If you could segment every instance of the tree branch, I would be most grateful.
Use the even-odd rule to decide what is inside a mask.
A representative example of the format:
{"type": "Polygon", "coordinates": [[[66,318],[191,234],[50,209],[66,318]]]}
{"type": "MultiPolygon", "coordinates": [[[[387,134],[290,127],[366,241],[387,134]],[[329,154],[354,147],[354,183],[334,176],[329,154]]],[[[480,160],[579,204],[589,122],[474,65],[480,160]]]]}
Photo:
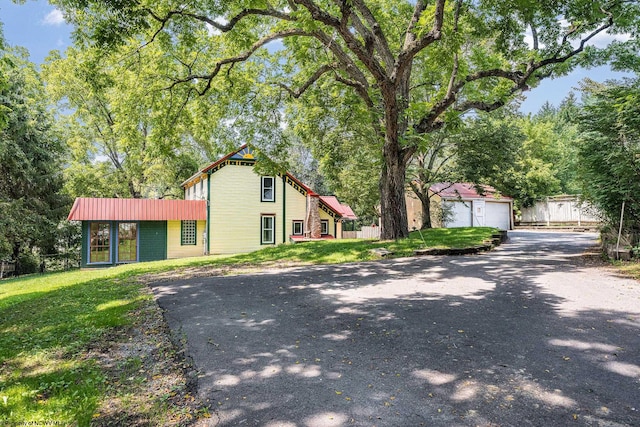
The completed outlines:
{"type": "Polygon", "coordinates": [[[357,85],[351,84],[349,85],[357,89],[358,93],[368,106],[373,104],[368,92],[369,84],[366,77],[362,71],[348,54],[344,51],[340,45],[333,40],[325,33],[317,29],[313,34],[325,47],[331,51],[339,63],[339,67],[357,83],[357,85]]]}
{"type": "MultiPolygon", "coordinates": [[[[459,67],[459,55],[457,51],[454,54],[453,63],[453,67],[448,86],[446,98],[452,96],[453,91],[455,82],[457,78],[459,67]]],[[[454,33],[458,33],[458,25],[461,6],[461,0],[457,0],[454,15],[454,24],[453,29],[454,33]]]]}
{"type": "Polygon", "coordinates": [[[162,18],[149,9],[145,9],[154,19],[161,23],[161,28],[156,34],[161,30],[172,17],[177,16],[185,16],[210,25],[222,32],[229,32],[243,19],[249,16],[267,16],[288,21],[294,21],[295,19],[288,14],[272,8],[265,9],[249,8],[243,10],[229,20],[226,24],[220,23],[206,16],[190,12],[180,9],[171,10],[162,18]]]}
{"type": "Polygon", "coordinates": [[[387,40],[378,22],[368,7],[364,3],[362,0],[352,0],[356,8],[363,17],[371,29],[372,34],[376,43],[374,43],[382,59],[385,63],[389,72],[395,61],[394,56],[390,48],[387,40]]]}
{"type": "MultiPolygon", "coordinates": [[[[453,80],[450,80],[447,94],[413,127],[417,133],[426,133],[440,128],[443,124],[440,116],[457,101],[457,96],[467,83],[487,78],[495,77],[509,80],[514,83],[511,94],[528,89],[527,81],[535,72],[547,66],[565,62],[583,51],[586,44],[595,36],[613,25],[613,19],[610,14],[607,22],[596,29],[582,39],[579,46],[565,55],[561,56],[557,53],[551,57],[537,62],[529,63],[525,72],[497,69],[479,71],[467,76],[456,84],[452,84],[453,80]]],[[[456,106],[455,111],[465,112],[473,109],[481,111],[492,111],[504,106],[506,102],[501,100],[490,102],[471,100],[467,100],[456,106]]],[[[572,30],[563,37],[563,44],[567,43],[568,37],[576,30],[572,30]]],[[[416,9],[421,4],[417,2],[416,9]]],[[[538,38],[536,33],[534,39],[538,38]]]]}
{"type": "Polygon", "coordinates": [[[530,23],[530,27],[532,35],[533,43],[533,49],[534,51],[538,51],[539,49],[539,40],[536,27],[532,24],[534,23],[530,23]]]}
{"type": "Polygon", "coordinates": [[[385,69],[381,65],[374,56],[369,54],[365,46],[357,39],[348,26],[348,19],[351,13],[348,2],[343,2],[341,9],[342,14],[341,18],[337,18],[324,11],[311,0],[294,0],[297,4],[301,5],[307,9],[311,15],[313,19],[330,27],[336,30],[345,43],[348,48],[364,65],[380,85],[387,83],[389,79],[385,69]]]}
{"type": "Polygon", "coordinates": [[[178,85],[178,84],[190,82],[194,80],[204,80],[208,82],[202,91],[197,91],[200,96],[204,95],[210,88],[213,80],[220,72],[223,66],[228,65],[232,65],[239,62],[244,62],[254,54],[257,50],[270,42],[275,40],[293,36],[309,36],[310,34],[304,31],[296,29],[291,29],[273,33],[262,38],[256,42],[246,51],[238,56],[222,59],[215,64],[213,71],[207,74],[191,74],[185,77],[176,80],[169,86],[165,89],[171,89],[178,85]]]}
{"type": "Polygon", "coordinates": [[[325,64],[315,71],[311,77],[301,86],[295,90],[288,86],[283,83],[279,82],[274,84],[282,88],[288,92],[292,97],[297,99],[312,85],[323,75],[333,69],[333,67],[329,65],[325,64]]]}
{"type": "MultiPolygon", "coordinates": [[[[606,23],[602,25],[593,31],[586,37],[581,40],[579,46],[575,49],[569,52],[565,56],[558,57],[559,53],[558,51],[553,57],[540,61],[532,65],[533,71],[548,65],[561,63],[565,62],[583,51],[586,44],[593,38],[613,25],[613,19],[610,14],[606,23]]],[[[566,40],[571,32],[563,37],[563,44],[566,43],[566,40]]]]}
{"type": "Polygon", "coordinates": [[[421,0],[417,0],[412,18],[406,33],[403,47],[397,59],[394,72],[392,74],[392,80],[395,81],[403,75],[405,71],[409,68],[415,55],[432,43],[440,39],[442,35],[442,29],[444,21],[444,13],[446,0],[436,0],[436,4],[434,16],[434,21],[432,29],[423,36],[418,38],[414,31],[417,24],[422,14],[426,8],[426,3],[421,0]]]}

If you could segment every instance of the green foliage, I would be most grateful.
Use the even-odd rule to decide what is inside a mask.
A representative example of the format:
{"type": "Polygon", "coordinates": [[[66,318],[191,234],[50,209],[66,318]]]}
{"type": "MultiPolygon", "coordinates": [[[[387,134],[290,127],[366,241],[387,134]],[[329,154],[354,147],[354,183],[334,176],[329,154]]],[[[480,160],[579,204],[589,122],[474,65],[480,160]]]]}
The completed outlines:
{"type": "Polygon", "coordinates": [[[419,147],[407,169],[407,178],[408,186],[419,200],[422,207],[422,214],[421,229],[433,228],[432,217],[443,219],[444,212],[436,206],[432,206],[431,199],[435,195],[428,190],[433,184],[441,182],[458,182],[463,179],[456,161],[458,150],[458,128],[448,127],[435,133],[416,137],[420,139],[419,147]]]}
{"type": "MultiPolygon", "coordinates": [[[[29,63],[24,50],[5,47],[0,53],[0,75],[4,83],[0,85],[0,105],[3,109],[5,126],[0,129],[0,214],[0,258],[17,258],[37,248],[44,253],[54,250],[57,224],[64,216],[70,207],[69,200],[60,194],[63,182],[61,173],[64,148],[55,127],[42,82],[33,64],[29,63]]],[[[20,262],[17,267],[18,273],[23,271],[20,262]]]]}
{"type": "Polygon", "coordinates": [[[368,113],[349,91],[334,89],[330,90],[322,83],[308,91],[305,100],[290,102],[284,116],[290,133],[297,136],[294,141],[306,147],[318,163],[318,170],[322,175],[328,192],[337,195],[340,200],[352,207],[363,224],[377,223],[379,200],[378,177],[376,171],[380,169],[379,143],[367,119],[368,113]]]}
{"type": "MultiPolygon", "coordinates": [[[[637,34],[640,7],[637,3],[582,0],[533,2],[527,0],[439,1],[433,2],[361,0],[357,2],[232,0],[198,1],[185,4],[171,0],[133,2],[86,0],[54,0],[76,27],[75,39],[85,50],[109,48],[120,58],[133,58],[145,68],[155,67],[154,72],[134,76],[141,89],[126,102],[141,101],[151,87],[166,88],[187,102],[196,141],[204,145],[219,146],[239,141],[253,143],[272,158],[286,146],[282,111],[296,111],[299,119],[310,121],[323,114],[318,131],[330,124],[337,139],[319,135],[301,138],[328,173],[343,161],[346,144],[338,143],[338,149],[328,149],[328,142],[353,138],[353,129],[359,139],[351,144],[359,148],[356,166],[375,165],[377,174],[364,175],[357,188],[378,188],[384,232],[389,239],[407,236],[402,189],[407,165],[419,145],[413,135],[424,135],[455,124],[469,111],[493,111],[507,104],[522,90],[536,86],[541,79],[567,74],[574,66],[600,62],[611,56],[609,50],[584,45],[598,33],[637,34]],[[349,124],[342,118],[352,116],[349,124]]],[[[529,180],[540,182],[551,173],[535,161],[528,165],[537,171],[529,180]]],[[[618,44],[619,49],[633,50],[634,38],[618,44]]],[[[114,81],[129,78],[128,72],[113,74],[114,81]]]]}
{"type": "Polygon", "coordinates": [[[48,83],[47,88],[51,96],[73,113],[59,117],[71,154],[70,164],[66,169],[67,193],[75,197],[120,197],[181,198],[182,194],[179,184],[192,175],[201,163],[201,148],[194,142],[186,128],[190,123],[184,109],[185,98],[189,95],[179,91],[172,93],[165,91],[160,82],[150,76],[162,65],[157,52],[147,51],[146,63],[140,58],[106,54],[98,50],[80,50],[70,47],[64,59],[55,53],[44,67],[44,75],[48,83]]]}
{"type": "Polygon", "coordinates": [[[575,108],[571,98],[558,109],[545,105],[536,116],[522,116],[514,114],[504,114],[482,115],[469,121],[467,127],[462,130],[458,138],[458,154],[456,159],[460,174],[469,182],[492,185],[501,192],[514,198],[518,206],[523,207],[529,206],[539,199],[547,196],[561,194],[576,194],[580,191],[576,174],[577,164],[576,127],[569,122],[569,116],[575,113],[575,108]]]}
{"type": "Polygon", "coordinates": [[[584,196],[603,212],[612,224],[619,224],[622,202],[626,201],[625,216],[625,228],[636,231],[640,222],[640,164],[640,83],[637,79],[618,82],[611,82],[603,85],[588,81],[582,87],[584,103],[583,108],[577,119],[578,128],[580,132],[579,147],[579,173],[583,184],[584,196]]]}

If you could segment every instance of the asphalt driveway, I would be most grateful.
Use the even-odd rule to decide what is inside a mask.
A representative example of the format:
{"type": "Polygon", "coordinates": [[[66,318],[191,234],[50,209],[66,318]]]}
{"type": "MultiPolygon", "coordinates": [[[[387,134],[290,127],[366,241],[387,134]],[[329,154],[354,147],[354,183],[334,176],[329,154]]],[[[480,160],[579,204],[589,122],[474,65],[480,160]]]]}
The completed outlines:
{"type": "Polygon", "coordinates": [[[214,410],[207,426],[314,426],[640,426],[640,284],[586,261],[580,255],[595,244],[596,235],[581,233],[510,232],[510,241],[492,252],[473,256],[425,257],[346,265],[297,268],[242,276],[181,278],[156,282],[152,286],[172,330],[186,340],[187,352],[200,373],[198,389],[202,398],[209,399],[214,410]]]}

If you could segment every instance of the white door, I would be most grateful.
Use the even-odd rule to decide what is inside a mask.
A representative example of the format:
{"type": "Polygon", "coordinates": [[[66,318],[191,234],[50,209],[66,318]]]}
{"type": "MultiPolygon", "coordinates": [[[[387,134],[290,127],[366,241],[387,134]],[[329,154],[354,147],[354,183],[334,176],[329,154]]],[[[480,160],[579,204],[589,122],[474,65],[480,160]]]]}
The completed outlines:
{"type": "Polygon", "coordinates": [[[485,204],[485,225],[489,227],[493,227],[505,230],[511,229],[511,218],[510,203],[506,202],[491,202],[487,201],[485,204]]]}
{"type": "Polygon", "coordinates": [[[485,200],[474,200],[472,205],[473,211],[473,226],[476,227],[481,226],[485,226],[485,200]]]}
{"type": "Polygon", "coordinates": [[[460,227],[468,227],[472,226],[472,205],[471,201],[446,201],[444,204],[446,210],[451,213],[447,219],[445,227],[447,228],[460,227]]]}

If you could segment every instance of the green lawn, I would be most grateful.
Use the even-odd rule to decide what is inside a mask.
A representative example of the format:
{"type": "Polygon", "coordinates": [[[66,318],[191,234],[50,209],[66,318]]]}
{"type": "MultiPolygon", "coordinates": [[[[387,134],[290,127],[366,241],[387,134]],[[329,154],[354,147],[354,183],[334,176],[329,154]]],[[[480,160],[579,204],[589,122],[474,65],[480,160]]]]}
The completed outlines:
{"type": "MultiPolygon", "coordinates": [[[[384,247],[398,256],[412,256],[414,249],[428,247],[462,247],[478,245],[489,239],[495,230],[489,228],[432,229],[421,234],[415,231],[408,239],[385,242],[365,240],[335,240],[271,247],[252,253],[228,257],[205,257],[125,265],[119,267],[24,277],[0,282],[0,421],[0,425],[30,422],[58,422],[63,425],[76,423],[81,426],[91,425],[99,416],[100,404],[113,397],[115,385],[106,382],[106,374],[90,355],[91,348],[104,347],[120,331],[134,323],[138,309],[153,302],[136,278],[140,275],[201,266],[235,266],[241,268],[282,262],[305,263],[338,263],[362,261],[377,258],[370,249],[384,247]]],[[[164,402],[150,402],[150,425],[164,424],[173,415],[163,407],[164,402]]],[[[128,364],[135,367],[139,361],[134,358],[128,364]]]]}

